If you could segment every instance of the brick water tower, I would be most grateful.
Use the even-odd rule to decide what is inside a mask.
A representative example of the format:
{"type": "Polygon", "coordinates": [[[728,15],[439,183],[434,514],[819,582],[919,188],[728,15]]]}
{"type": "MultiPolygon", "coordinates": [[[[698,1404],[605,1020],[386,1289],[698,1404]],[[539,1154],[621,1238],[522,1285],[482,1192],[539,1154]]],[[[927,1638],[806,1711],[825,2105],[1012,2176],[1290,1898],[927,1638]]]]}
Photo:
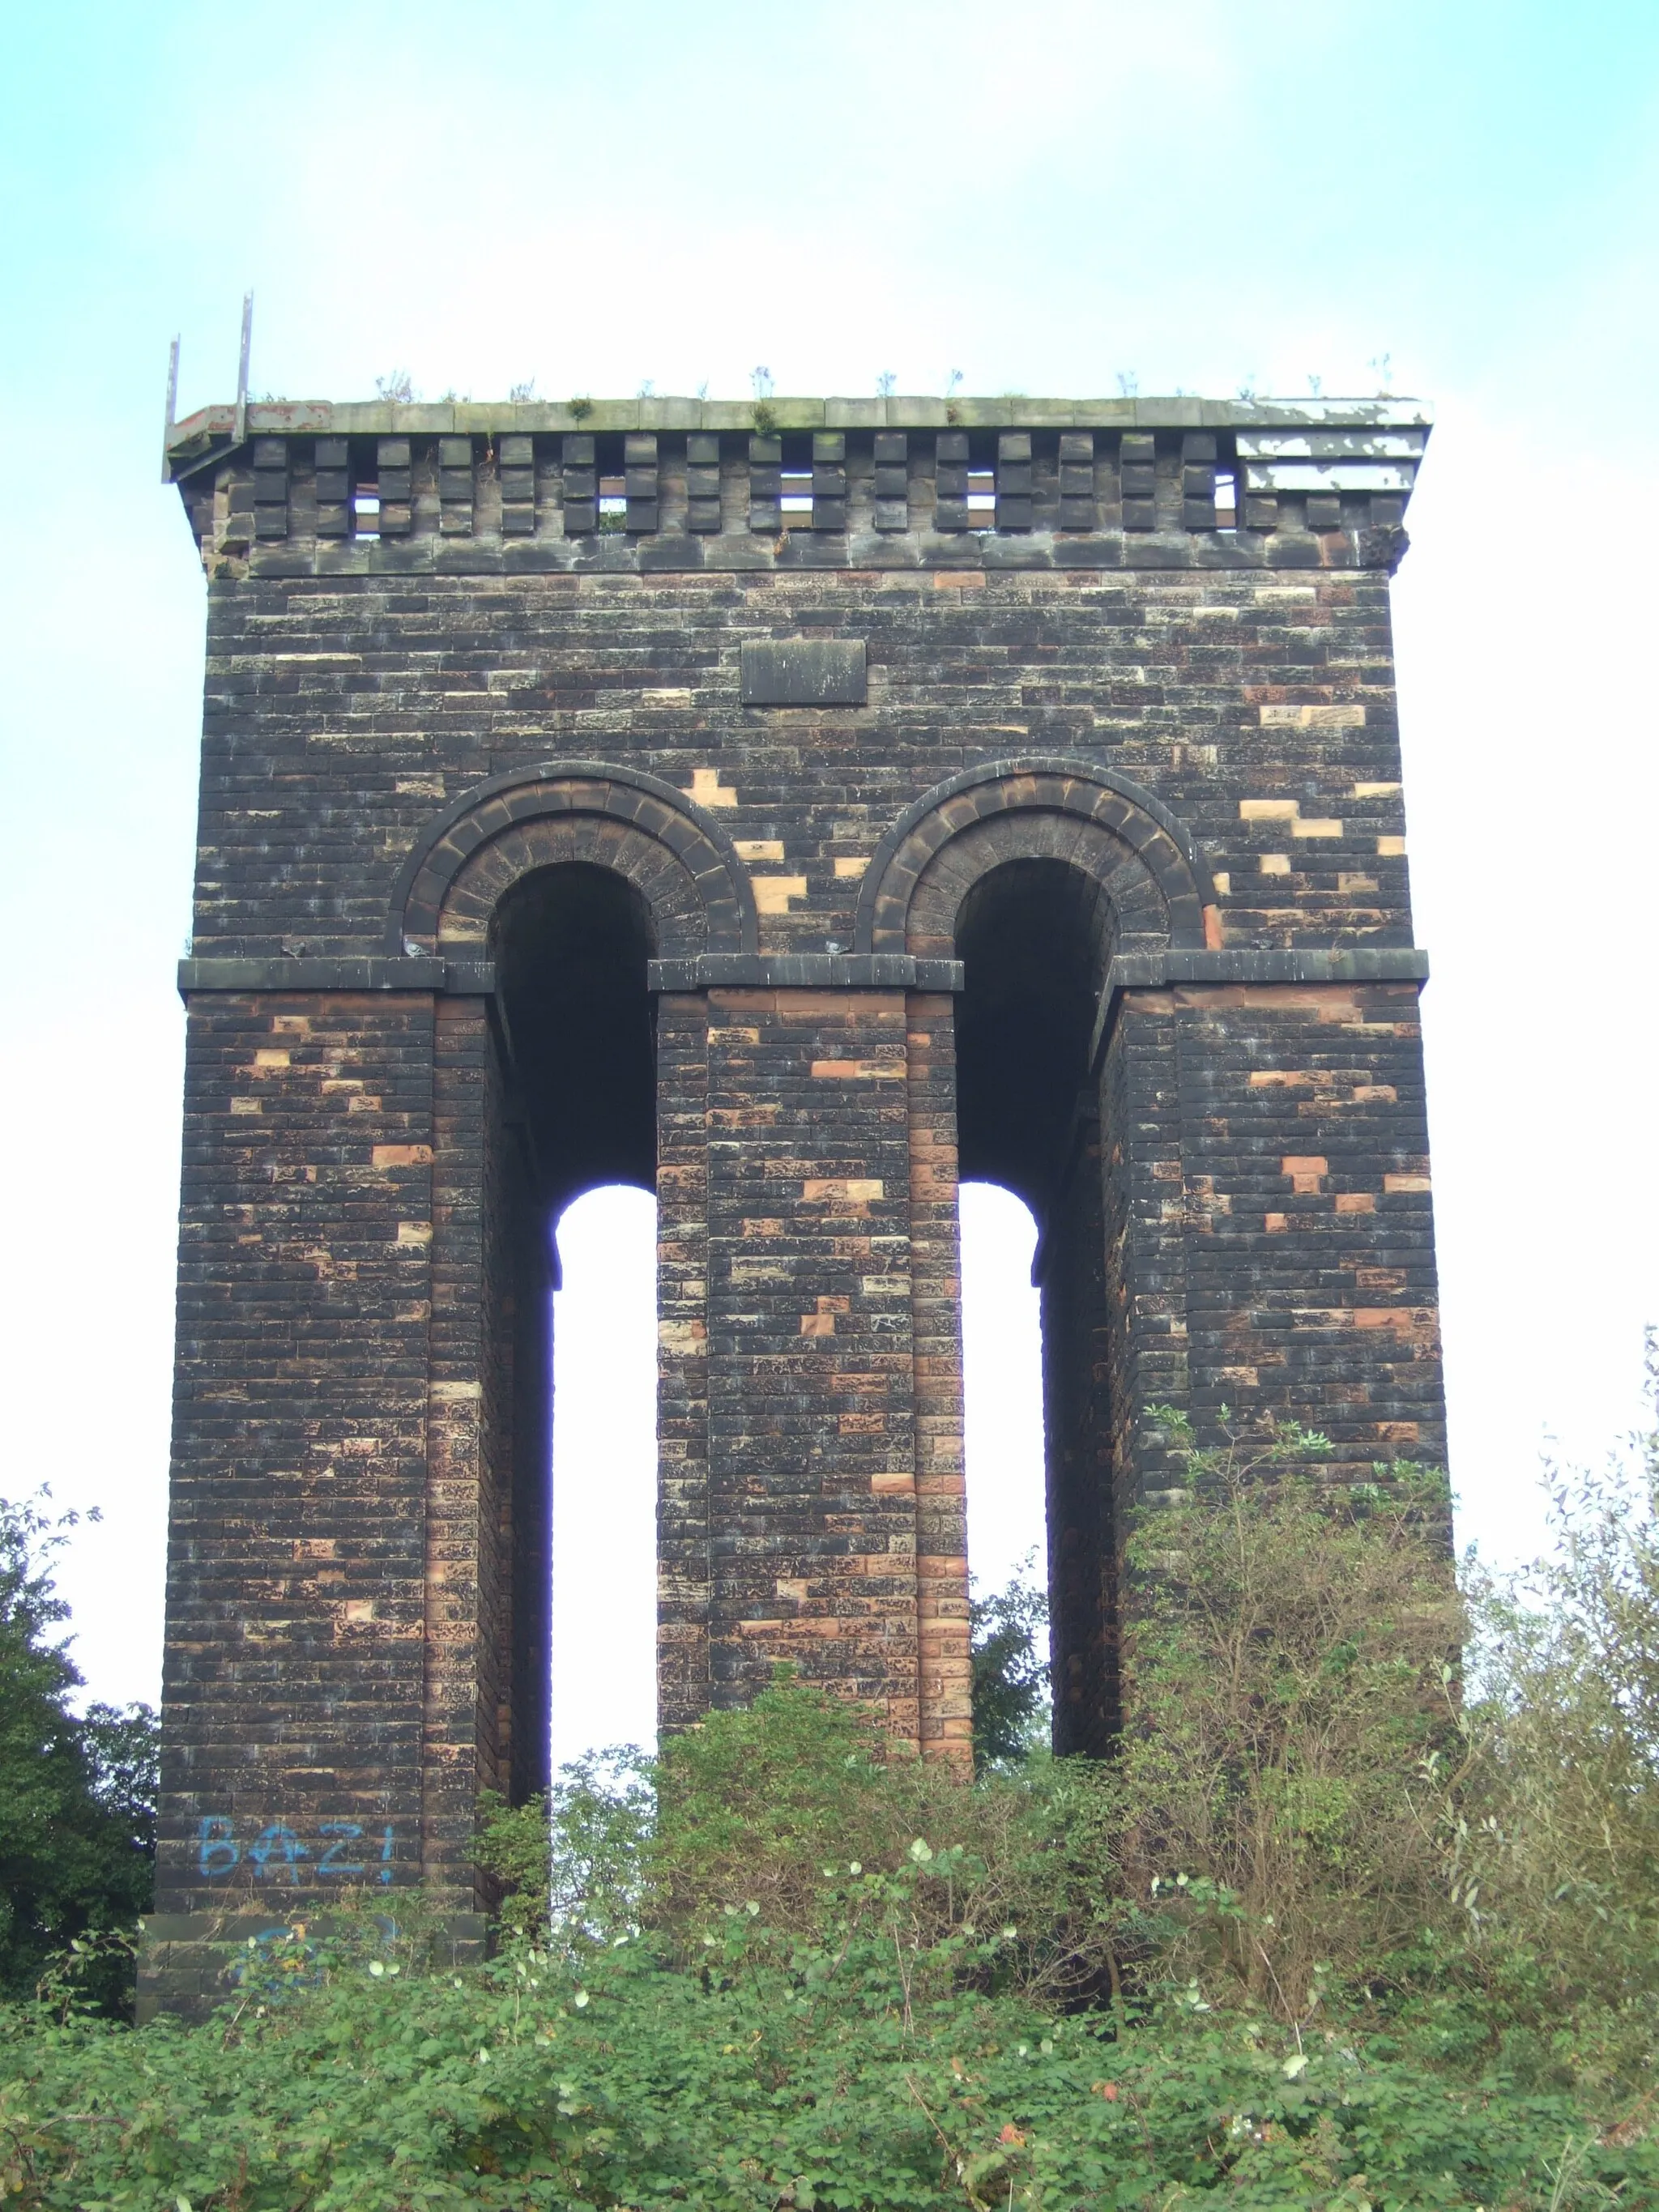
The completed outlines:
{"type": "Polygon", "coordinates": [[[1388,592],[1428,421],[1411,403],[881,399],[210,408],[172,428],[167,457],[209,578],[207,668],[188,1037],[159,1870],[144,2005],[199,2003],[231,1942],[350,1887],[423,1887],[465,1943],[481,1932],[471,1845],[477,1791],[541,1788],[548,1763],[552,1222],[585,1188],[634,1182],[659,1203],[659,1688],[665,1729],[750,1696],[777,1658],[876,1708],[923,1755],[963,1759],[970,1737],[957,1194],[959,1176],[1006,1184],[1039,1222],[1056,1747],[1099,1753],[1117,1723],[1118,1565],[1127,1507],[1166,1478],[1154,1405],[1280,1412],[1325,1431],[1340,1462],[1444,1455],[1415,947],[1408,898],[1388,592]]]}

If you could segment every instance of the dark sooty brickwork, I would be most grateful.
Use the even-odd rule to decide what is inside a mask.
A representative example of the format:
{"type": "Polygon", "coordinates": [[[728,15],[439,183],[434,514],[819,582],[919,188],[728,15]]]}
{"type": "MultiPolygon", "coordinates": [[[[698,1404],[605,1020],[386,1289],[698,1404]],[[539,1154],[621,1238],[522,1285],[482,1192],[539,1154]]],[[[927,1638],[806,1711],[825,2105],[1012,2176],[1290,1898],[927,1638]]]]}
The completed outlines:
{"type": "Polygon", "coordinates": [[[424,1887],[465,1944],[481,1929],[470,1841],[480,1788],[526,1796],[546,1780],[552,1219],[584,1188],[622,1179],[659,1198],[660,1698],[667,1728],[750,1694],[778,1658],[879,1709],[898,1741],[963,1762],[970,1727],[956,1199],[959,1174],[1006,1182],[1040,1220],[1057,1743],[1097,1752],[1119,1715],[1118,1565],[1125,1505],[1166,1479],[1152,1405],[1284,1411],[1322,1427],[1344,1462],[1443,1453],[1426,1138],[1387,598],[1425,418],[1407,403],[884,402],[428,408],[270,407],[209,410],[172,429],[167,453],[210,579],[198,870],[191,954],[159,1897],[145,2004],[199,2002],[230,1941],[349,1887],[424,1887]]]}

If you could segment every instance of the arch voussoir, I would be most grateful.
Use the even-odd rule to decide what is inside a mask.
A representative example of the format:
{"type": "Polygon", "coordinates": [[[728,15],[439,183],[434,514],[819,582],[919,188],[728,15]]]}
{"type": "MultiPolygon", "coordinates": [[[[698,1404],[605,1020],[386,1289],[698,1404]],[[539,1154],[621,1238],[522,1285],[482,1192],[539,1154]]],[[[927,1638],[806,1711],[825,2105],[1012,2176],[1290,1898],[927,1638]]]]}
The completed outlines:
{"type": "Polygon", "coordinates": [[[487,932],[495,905],[511,885],[532,869],[579,860],[614,869],[635,883],[653,908],[659,951],[670,956],[703,951],[752,952],[758,945],[758,924],[749,875],[725,830],[685,794],[641,772],[555,760],[475,786],[430,823],[404,861],[388,906],[385,939],[388,951],[435,949],[439,940],[473,942],[487,932]]]}
{"type": "Polygon", "coordinates": [[[1204,943],[1204,910],[1215,898],[1203,857],[1176,818],[1156,796],[1115,771],[1096,763],[1057,757],[997,760],[949,780],[916,802],[888,832],[866,873],[857,914],[855,943],[860,951],[948,952],[957,906],[977,876],[1010,859],[1058,857],[1096,877],[1115,907],[1121,934],[1145,945],[1197,946],[1204,943]]]}

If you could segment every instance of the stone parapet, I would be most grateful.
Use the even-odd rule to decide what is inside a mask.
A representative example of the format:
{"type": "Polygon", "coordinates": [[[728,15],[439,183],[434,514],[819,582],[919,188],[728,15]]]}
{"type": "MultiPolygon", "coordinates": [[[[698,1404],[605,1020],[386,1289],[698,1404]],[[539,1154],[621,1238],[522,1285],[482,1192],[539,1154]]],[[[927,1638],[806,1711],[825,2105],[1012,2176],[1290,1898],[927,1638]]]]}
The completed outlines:
{"type": "Polygon", "coordinates": [[[252,406],[240,439],[234,410],[208,408],[168,430],[167,459],[210,574],[318,574],[742,572],[820,568],[1394,568],[1404,550],[1403,518],[1431,424],[1414,402],[964,401],[930,402],[595,403],[584,406],[252,406]]]}

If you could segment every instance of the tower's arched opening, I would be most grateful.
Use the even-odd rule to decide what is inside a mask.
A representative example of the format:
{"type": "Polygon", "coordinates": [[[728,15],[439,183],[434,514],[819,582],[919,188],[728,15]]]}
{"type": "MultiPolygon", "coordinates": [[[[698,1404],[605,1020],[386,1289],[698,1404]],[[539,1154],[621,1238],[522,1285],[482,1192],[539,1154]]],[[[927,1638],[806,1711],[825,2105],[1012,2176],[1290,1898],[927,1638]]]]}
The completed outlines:
{"type": "MultiPolygon", "coordinates": [[[[1026,1203],[1001,1185],[962,1182],[958,1189],[968,1555],[972,1565],[971,1595],[982,1604],[1016,1588],[1048,1592],[1040,1295],[1030,1279],[1038,1228],[1026,1203]]],[[[1046,1669],[1046,1642],[1039,1649],[1046,1669]]]]}
{"type": "Polygon", "coordinates": [[[587,1191],[565,1209],[556,1225],[561,1285],[554,1297],[551,1682],[551,1759],[554,1767],[624,1741],[652,1748],[656,1731],[656,1207],[653,1199],[635,1188],[606,1185],[587,1191]]]}
{"type": "Polygon", "coordinates": [[[1039,1226],[1032,1275],[1041,1290],[1044,1486],[1054,1746],[1058,1752],[1104,1753],[1118,1721],[1116,1621],[1106,1285],[1097,1094],[1090,1079],[1090,1046],[1111,941],[1111,909],[1097,880],[1059,860],[1012,859],[983,875],[968,893],[957,920],[956,945],[966,972],[957,1023],[959,1170],[963,1182],[999,1183],[1025,1202],[1039,1226]]]}
{"type": "Polygon", "coordinates": [[[654,1189],[656,1154],[654,1071],[647,965],[653,950],[650,914],[641,894],[623,876],[604,867],[573,862],[531,872],[502,897],[494,932],[498,999],[527,1140],[535,1157],[541,1198],[556,1212],[582,1189],[612,1182],[654,1189]]]}
{"type": "MultiPolygon", "coordinates": [[[[502,896],[493,923],[500,1110],[487,1137],[498,1156],[485,1162],[485,1185],[493,1194],[486,1292],[495,1310],[496,1419],[511,1431],[510,1480],[499,1480],[494,1530],[496,1589],[507,1598],[484,1614],[500,1622],[496,1650],[498,1765],[511,1795],[520,1800],[546,1786],[550,1765],[553,1583],[554,1293],[560,1281],[556,1225],[585,1194],[623,1184],[654,1197],[656,1164],[654,1043],[646,965],[654,949],[651,914],[640,892],[617,872],[574,861],[530,872],[502,896]]],[[[604,1434],[593,1422],[579,1423],[580,1444],[561,1455],[560,1481],[596,1492],[610,1480],[604,1434]]],[[[606,1530],[603,1512],[560,1510],[561,1534],[577,1544],[578,1558],[561,1563],[560,1581],[598,1571],[606,1530]]],[[[639,1346],[598,1346],[612,1352],[639,1388],[639,1346]]],[[[614,1642],[625,1618],[611,1613],[611,1651],[592,1655],[595,1669],[617,1663],[614,1642]]],[[[613,1533],[634,1551],[638,1500],[613,1533]]],[[[624,1626],[646,1636],[650,1668],[651,1616],[624,1626]]],[[[581,1662],[567,1650],[563,1674],[581,1662]]],[[[642,1371],[654,1380],[647,1351],[642,1371]]]]}

